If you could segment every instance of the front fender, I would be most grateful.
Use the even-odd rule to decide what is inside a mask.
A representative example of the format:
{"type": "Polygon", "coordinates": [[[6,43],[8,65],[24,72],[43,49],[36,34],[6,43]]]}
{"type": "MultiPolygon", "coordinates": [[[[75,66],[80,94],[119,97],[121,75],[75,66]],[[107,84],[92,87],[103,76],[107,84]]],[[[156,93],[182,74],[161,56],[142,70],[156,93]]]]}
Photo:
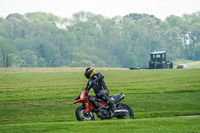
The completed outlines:
{"type": "Polygon", "coordinates": [[[85,103],[85,99],[80,99],[76,100],[73,104],[81,103],[85,103]]]}

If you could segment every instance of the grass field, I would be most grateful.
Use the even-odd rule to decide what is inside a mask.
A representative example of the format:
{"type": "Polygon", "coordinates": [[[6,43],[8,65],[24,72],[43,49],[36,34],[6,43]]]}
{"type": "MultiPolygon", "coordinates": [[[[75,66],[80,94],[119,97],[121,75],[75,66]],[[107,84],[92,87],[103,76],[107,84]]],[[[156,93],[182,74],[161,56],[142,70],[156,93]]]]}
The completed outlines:
{"type": "MultiPolygon", "coordinates": [[[[82,90],[85,86],[87,81],[83,74],[84,68],[8,68],[10,69],[0,68],[0,132],[4,133],[9,132],[19,133],[24,132],[58,132],[95,132],[93,131],[106,132],[191,132],[195,133],[200,132],[200,117],[177,117],[175,116],[196,115],[200,115],[200,69],[191,69],[179,70],[173,69],[169,70],[136,70],[104,68],[96,68],[97,73],[99,71],[105,76],[105,80],[110,91],[110,95],[123,92],[125,95],[125,99],[121,102],[128,104],[132,108],[135,113],[135,119],[131,120],[118,120],[115,118],[111,120],[101,120],[97,118],[95,121],[89,122],[78,122],[75,117],[74,112],[79,105],[73,105],[74,99],[82,90]]],[[[91,90],[90,94],[94,94],[91,90]]]]}
{"type": "Polygon", "coordinates": [[[184,64],[188,66],[190,68],[200,68],[200,61],[196,61],[186,60],[177,60],[179,61],[175,61],[174,64],[174,68],[176,68],[178,64],[184,64]]]}

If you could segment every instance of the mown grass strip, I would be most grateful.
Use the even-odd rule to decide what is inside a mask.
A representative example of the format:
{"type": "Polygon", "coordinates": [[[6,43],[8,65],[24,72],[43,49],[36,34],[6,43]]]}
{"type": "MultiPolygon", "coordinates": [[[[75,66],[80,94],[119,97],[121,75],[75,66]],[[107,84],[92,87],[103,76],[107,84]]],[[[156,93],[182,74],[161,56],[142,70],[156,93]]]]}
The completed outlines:
{"type": "Polygon", "coordinates": [[[4,133],[9,133],[14,131],[16,133],[28,133],[26,132],[33,133],[35,132],[40,133],[49,132],[54,133],[58,133],[65,132],[70,133],[81,132],[85,133],[92,132],[100,133],[104,132],[109,133],[121,132],[125,133],[130,132],[149,132],[158,133],[163,132],[167,133],[182,132],[192,132],[196,133],[200,132],[200,127],[199,125],[200,117],[187,118],[185,117],[173,117],[171,118],[165,117],[161,118],[151,118],[127,120],[106,120],[102,121],[82,122],[56,122],[40,123],[18,124],[12,124],[0,126],[0,131],[4,133]]]}

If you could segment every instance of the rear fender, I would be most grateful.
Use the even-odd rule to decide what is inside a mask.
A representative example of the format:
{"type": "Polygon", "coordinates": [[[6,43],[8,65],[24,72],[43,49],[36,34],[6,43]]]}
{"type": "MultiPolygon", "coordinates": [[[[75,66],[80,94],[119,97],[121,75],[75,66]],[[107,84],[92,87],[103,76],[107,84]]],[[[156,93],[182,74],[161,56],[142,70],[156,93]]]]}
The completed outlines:
{"type": "Polygon", "coordinates": [[[119,94],[113,95],[109,97],[114,104],[118,103],[119,102],[123,99],[124,99],[125,95],[121,93],[122,94],[119,94]]]}

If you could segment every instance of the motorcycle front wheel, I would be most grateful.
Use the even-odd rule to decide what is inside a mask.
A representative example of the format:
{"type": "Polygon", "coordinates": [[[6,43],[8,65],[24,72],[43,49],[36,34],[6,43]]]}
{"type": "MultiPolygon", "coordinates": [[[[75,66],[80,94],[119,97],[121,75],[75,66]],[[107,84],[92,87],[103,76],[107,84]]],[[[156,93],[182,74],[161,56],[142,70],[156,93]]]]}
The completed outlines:
{"type": "Polygon", "coordinates": [[[134,119],[134,113],[132,109],[127,105],[123,103],[119,103],[117,106],[117,108],[121,108],[126,109],[128,110],[128,114],[126,115],[122,115],[116,117],[119,119],[134,119]]]}
{"type": "Polygon", "coordinates": [[[85,112],[85,108],[82,106],[81,106],[77,108],[75,112],[76,117],[78,121],[90,121],[95,120],[95,118],[92,111],[89,110],[87,114],[85,112]]]}

